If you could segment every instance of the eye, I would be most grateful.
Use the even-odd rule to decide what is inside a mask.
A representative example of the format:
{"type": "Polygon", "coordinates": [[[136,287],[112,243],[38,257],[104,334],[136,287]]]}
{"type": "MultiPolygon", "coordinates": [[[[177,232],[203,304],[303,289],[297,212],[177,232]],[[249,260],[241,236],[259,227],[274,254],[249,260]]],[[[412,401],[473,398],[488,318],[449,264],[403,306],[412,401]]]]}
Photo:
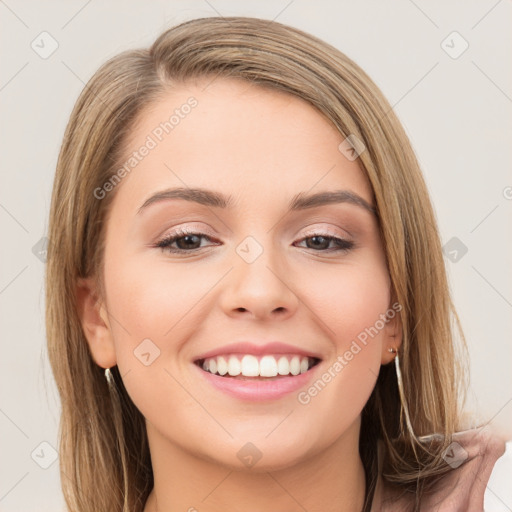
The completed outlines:
{"type": "MultiPolygon", "coordinates": [[[[178,230],[159,241],[156,246],[168,252],[176,254],[192,253],[205,247],[200,244],[202,239],[213,241],[211,237],[203,233],[183,230],[178,230]]],[[[306,248],[314,250],[316,252],[337,252],[342,251],[347,252],[354,247],[354,242],[330,235],[322,233],[314,233],[309,236],[299,240],[299,243],[306,242],[306,248]]]]}
{"type": "Polygon", "coordinates": [[[166,251],[173,253],[193,252],[202,248],[200,244],[201,238],[205,238],[211,241],[212,239],[207,235],[202,233],[183,230],[179,230],[157,242],[156,246],[161,248],[166,251]],[[172,247],[175,242],[177,247],[172,247]]]}
{"type": "Polygon", "coordinates": [[[347,252],[354,247],[354,242],[329,235],[320,233],[315,233],[307,237],[303,238],[300,242],[306,241],[306,248],[316,250],[316,252],[334,252],[343,251],[347,252]],[[334,243],[334,247],[328,247],[333,243],[334,243]]]}

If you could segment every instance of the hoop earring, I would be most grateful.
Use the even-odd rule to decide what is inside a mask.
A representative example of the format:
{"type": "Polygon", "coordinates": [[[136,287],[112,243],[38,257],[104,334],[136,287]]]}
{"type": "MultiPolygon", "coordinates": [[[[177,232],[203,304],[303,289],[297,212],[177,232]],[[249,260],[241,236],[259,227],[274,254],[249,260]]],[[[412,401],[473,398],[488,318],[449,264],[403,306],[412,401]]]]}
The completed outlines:
{"type": "Polygon", "coordinates": [[[128,495],[129,478],[127,470],[127,456],[125,444],[125,434],[123,422],[123,411],[121,403],[121,393],[118,392],[113,373],[110,368],[106,368],[104,373],[109,390],[110,400],[112,405],[111,416],[117,440],[117,451],[120,457],[123,470],[123,484],[125,500],[128,495]]]}
{"type": "Polygon", "coordinates": [[[106,368],[104,373],[109,387],[111,390],[115,390],[115,383],[114,378],[110,369],[111,368],[106,368]]]}
{"type": "MultiPolygon", "coordinates": [[[[113,373],[110,368],[106,368],[104,373],[107,383],[109,389],[110,401],[112,405],[112,412],[115,418],[119,420],[115,422],[116,432],[118,429],[118,423],[122,422],[122,414],[121,397],[117,387],[113,373]]],[[[117,433],[120,435],[120,432],[117,433]]]]}
{"type": "Polygon", "coordinates": [[[401,424],[403,420],[402,418],[405,417],[405,421],[407,429],[410,435],[414,439],[416,439],[412,426],[406,401],[404,389],[402,376],[400,368],[400,362],[397,348],[389,348],[388,352],[396,354],[394,359],[400,400],[401,404],[400,416],[400,420],[401,424]]]}

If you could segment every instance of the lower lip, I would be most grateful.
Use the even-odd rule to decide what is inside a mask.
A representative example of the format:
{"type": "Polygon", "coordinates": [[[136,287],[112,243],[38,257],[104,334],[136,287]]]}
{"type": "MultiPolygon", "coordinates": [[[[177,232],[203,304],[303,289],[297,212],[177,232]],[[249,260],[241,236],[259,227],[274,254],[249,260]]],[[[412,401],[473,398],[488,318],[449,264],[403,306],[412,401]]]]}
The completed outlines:
{"type": "Polygon", "coordinates": [[[194,365],[203,377],[216,388],[225,393],[238,399],[250,401],[262,401],[275,400],[294,392],[307,385],[315,374],[321,362],[316,365],[306,372],[295,376],[285,376],[272,380],[241,380],[233,378],[228,378],[213,374],[202,369],[196,364],[194,365]]]}

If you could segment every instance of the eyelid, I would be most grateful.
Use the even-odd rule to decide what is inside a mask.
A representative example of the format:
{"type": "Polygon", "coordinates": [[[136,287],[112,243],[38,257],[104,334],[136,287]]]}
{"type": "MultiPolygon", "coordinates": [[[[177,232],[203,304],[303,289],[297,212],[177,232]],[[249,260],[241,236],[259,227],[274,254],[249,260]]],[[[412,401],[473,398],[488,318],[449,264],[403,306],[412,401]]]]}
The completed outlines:
{"type": "Polygon", "coordinates": [[[304,237],[320,233],[331,236],[344,239],[349,238],[344,234],[338,231],[344,231],[352,239],[352,235],[348,231],[339,229],[337,230],[331,226],[325,227],[321,227],[317,226],[315,227],[308,227],[305,232],[300,236],[304,237]]]}
{"type": "Polygon", "coordinates": [[[174,226],[165,230],[164,232],[154,238],[156,241],[180,234],[195,234],[200,233],[208,236],[212,238],[216,236],[211,229],[203,226],[199,227],[192,224],[188,224],[184,225],[180,225],[174,226]]]}
{"type": "MultiPolygon", "coordinates": [[[[292,238],[296,238],[301,236],[301,239],[308,236],[322,234],[344,239],[353,238],[352,234],[348,230],[337,227],[333,227],[329,225],[325,226],[325,220],[323,223],[319,222],[310,224],[305,228],[303,228],[296,233],[292,238]],[[324,224],[323,226],[319,226],[319,224],[324,224]]],[[[169,237],[184,234],[194,234],[201,233],[213,239],[217,238],[217,236],[212,229],[204,225],[200,226],[188,223],[189,224],[174,226],[165,230],[166,231],[155,238],[155,243],[169,237]]]]}
{"type": "MultiPolygon", "coordinates": [[[[217,236],[209,229],[203,227],[199,227],[188,224],[184,226],[177,225],[171,228],[164,233],[155,238],[157,241],[169,237],[178,235],[195,234],[200,233],[214,239],[217,236]]],[[[301,236],[303,238],[308,236],[322,234],[345,239],[347,238],[344,233],[340,233],[337,231],[343,231],[351,237],[353,236],[348,231],[339,229],[337,230],[329,226],[320,227],[320,226],[313,227],[311,225],[303,232],[298,232],[295,237],[301,236]]]]}

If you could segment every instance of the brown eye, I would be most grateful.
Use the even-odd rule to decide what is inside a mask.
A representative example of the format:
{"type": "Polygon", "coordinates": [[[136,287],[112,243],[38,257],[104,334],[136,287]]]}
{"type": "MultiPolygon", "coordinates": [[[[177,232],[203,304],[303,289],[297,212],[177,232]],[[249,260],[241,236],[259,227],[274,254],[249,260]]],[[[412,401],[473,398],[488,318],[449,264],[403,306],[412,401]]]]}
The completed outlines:
{"type": "Polygon", "coordinates": [[[316,234],[302,239],[301,242],[306,241],[306,248],[315,250],[321,252],[347,251],[353,248],[354,244],[353,242],[336,237],[319,234],[316,234]],[[335,247],[328,247],[334,242],[335,247]]]}
{"type": "Polygon", "coordinates": [[[177,231],[161,240],[155,246],[163,249],[164,250],[173,253],[184,253],[197,251],[205,246],[201,246],[201,239],[206,239],[212,242],[212,240],[208,235],[201,233],[181,231],[177,231]],[[172,247],[174,243],[177,247],[172,247]]]}

